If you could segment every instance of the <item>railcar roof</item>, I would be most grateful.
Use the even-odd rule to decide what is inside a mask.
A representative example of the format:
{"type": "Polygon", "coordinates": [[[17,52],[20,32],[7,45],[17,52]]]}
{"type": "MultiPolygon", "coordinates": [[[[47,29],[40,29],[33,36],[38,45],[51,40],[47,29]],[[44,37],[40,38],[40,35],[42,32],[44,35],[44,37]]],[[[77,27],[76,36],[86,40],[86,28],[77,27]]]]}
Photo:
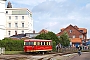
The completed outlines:
{"type": "Polygon", "coordinates": [[[37,39],[27,39],[23,41],[48,41],[48,42],[53,40],[49,40],[37,39]]]}

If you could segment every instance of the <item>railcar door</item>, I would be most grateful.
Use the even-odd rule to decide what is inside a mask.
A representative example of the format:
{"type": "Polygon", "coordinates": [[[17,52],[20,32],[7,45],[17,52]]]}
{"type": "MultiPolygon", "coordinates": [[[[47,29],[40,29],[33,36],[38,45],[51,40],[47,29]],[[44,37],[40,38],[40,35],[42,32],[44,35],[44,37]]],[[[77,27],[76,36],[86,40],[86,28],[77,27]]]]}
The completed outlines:
{"type": "Polygon", "coordinates": [[[30,41],[29,47],[30,51],[30,52],[34,52],[34,42],[30,41]]]}

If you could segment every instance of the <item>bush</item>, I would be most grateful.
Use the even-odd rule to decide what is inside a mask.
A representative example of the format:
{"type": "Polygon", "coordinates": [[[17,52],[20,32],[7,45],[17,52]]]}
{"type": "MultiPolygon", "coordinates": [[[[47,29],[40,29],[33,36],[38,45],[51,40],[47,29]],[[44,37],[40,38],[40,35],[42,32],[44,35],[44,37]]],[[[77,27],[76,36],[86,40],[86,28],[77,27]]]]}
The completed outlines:
{"type": "Polygon", "coordinates": [[[24,41],[22,40],[14,40],[10,38],[6,38],[0,41],[0,47],[5,47],[5,50],[8,51],[23,51],[24,41]]]}
{"type": "Polygon", "coordinates": [[[53,51],[56,51],[56,42],[54,41],[52,41],[52,47],[53,51]]]}

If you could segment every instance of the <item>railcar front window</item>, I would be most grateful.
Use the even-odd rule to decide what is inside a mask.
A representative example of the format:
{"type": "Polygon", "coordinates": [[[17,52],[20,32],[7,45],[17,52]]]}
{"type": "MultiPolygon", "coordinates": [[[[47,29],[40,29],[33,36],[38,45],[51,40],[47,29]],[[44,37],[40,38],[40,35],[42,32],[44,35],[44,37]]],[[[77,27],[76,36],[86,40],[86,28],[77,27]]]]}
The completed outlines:
{"type": "Polygon", "coordinates": [[[29,45],[29,42],[25,42],[25,45],[29,45]]]}

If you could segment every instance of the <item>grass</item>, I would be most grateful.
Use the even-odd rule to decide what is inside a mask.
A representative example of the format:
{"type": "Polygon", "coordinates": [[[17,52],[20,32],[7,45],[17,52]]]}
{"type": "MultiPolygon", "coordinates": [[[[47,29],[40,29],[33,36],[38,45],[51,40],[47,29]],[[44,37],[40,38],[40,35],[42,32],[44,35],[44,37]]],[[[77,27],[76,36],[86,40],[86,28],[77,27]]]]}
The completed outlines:
{"type": "Polygon", "coordinates": [[[22,51],[5,51],[5,54],[21,54],[25,52],[22,51]]]}

